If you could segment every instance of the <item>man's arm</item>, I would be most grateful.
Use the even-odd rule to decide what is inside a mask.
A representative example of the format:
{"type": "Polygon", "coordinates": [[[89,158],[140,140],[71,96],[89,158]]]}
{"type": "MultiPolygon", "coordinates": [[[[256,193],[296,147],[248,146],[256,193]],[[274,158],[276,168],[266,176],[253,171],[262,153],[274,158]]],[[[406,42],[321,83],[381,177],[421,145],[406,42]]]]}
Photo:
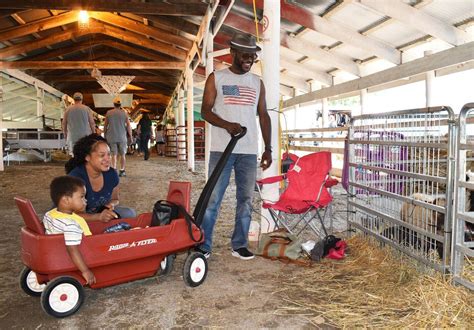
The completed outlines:
{"type": "Polygon", "coordinates": [[[68,111],[66,110],[64,114],[63,120],[62,123],[62,128],[65,139],[67,139],[67,121],[68,111]]]}
{"type": "Polygon", "coordinates": [[[259,118],[259,122],[265,146],[265,149],[262,155],[260,167],[264,170],[271,166],[272,161],[271,138],[271,120],[266,108],[266,98],[265,87],[262,81],[260,81],[260,92],[257,110],[259,118]]]}
{"type": "Polygon", "coordinates": [[[95,133],[95,122],[93,116],[92,111],[89,107],[88,109],[89,124],[90,126],[92,134],[93,133],[95,133]]]}
{"type": "Polygon", "coordinates": [[[105,137],[107,132],[108,126],[108,118],[106,115],[104,122],[104,128],[103,133],[104,131],[104,135],[105,137]]]}
{"type": "Polygon", "coordinates": [[[230,134],[234,135],[239,134],[242,130],[242,126],[238,123],[228,122],[217,115],[212,111],[215,101],[217,94],[215,86],[215,78],[214,73],[211,73],[206,81],[203,97],[201,112],[202,118],[211,124],[211,125],[223,128],[227,130],[230,134]]]}
{"type": "Polygon", "coordinates": [[[72,260],[78,269],[80,270],[82,275],[86,281],[86,283],[90,285],[95,283],[96,279],[94,275],[90,269],[87,266],[83,258],[78,245],[66,245],[67,251],[72,260]]]}
{"type": "Polygon", "coordinates": [[[128,119],[128,115],[127,114],[126,121],[126,127],[128,136],[131,140],[132,136],[132,130],[129,118],[128,119]]]}

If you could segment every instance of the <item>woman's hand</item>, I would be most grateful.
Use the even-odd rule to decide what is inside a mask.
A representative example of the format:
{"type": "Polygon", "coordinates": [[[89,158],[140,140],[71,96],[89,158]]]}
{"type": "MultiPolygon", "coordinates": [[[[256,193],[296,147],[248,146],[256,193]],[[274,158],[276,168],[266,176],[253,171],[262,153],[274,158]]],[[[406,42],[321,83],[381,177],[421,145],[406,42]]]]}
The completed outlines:
{"type": "Polygon", "coordinates": [[[117,219],[118,217],[116,213],[111,209],[107,208],[106,208],[100,213],[98,213],[99,218],[98,220],[102,222],[108,222],[113,219],[117,219]]]}

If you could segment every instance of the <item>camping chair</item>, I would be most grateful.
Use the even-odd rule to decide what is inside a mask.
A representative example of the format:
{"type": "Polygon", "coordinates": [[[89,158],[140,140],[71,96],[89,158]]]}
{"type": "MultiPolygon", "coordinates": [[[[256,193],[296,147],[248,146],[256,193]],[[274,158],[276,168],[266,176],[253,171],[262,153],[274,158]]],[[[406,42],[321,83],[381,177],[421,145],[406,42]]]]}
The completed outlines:
{"type": "Polygon", "coordinates": [[[263,199],[263,208],[268,209],[277,227],[284,227],[290,232],[298,236],[308,227],[318,236],[322,239],[328,235],[324,222],[332,199],[332,197],[328,189],[338,183],[338,181],[330,177],[329,173],[332,167],[331,156],[331,152],[316,152],[296,159],[295,163],[291,165],[287,173],[279,176],[264,178],[257,181],[258,190],[261,196],[261,188],[266,184],[270,184],[286,180],[287,187],[281,195],[278,201],[274,202],[263,199]],[[320,228],[317,220],[319,220],[320,228]]]}

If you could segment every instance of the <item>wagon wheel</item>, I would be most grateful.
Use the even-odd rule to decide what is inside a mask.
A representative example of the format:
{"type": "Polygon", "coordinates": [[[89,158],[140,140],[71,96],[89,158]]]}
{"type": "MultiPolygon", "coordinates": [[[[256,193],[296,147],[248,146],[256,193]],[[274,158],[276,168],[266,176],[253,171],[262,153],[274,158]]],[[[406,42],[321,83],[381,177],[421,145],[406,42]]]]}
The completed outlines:
{"type": "Polygon", "coordinates": [[[42,284],[38,283],[36,273],[27,267],[24,267],[20,274],[19,280],[20,282],[20,286],[25,293],[31,296],[35,296],[39,297],[43,291],[46,286],[46,284],[42,284]]]}
{"type": "Polygon", "coordinates": [[[207,261],[205,257],[202,253],[198,252],[191,252],[186,259],[183,270],[183,277],[185,284],[191,287],[196,287],[203,283],[207,275],[208,266],[207,261]]]}
{"type": "Polygon", "coordinates": [[[159,270],[158,271],[158,276],[166,276],[170,274],[174,267],[174,263],[176,256],[176,254],[171,254],[167,256],[161,261],[159,270]]]}
{"type": "Polygon", "coordinates": [[[82,286],[75,278],[63,276],[65,277],[59,277],[48,283],[41,296],[41,304],[44,311],[48,314],[55,317],[60,318],[72,315],[73,314],[78,311],[82,304],[84,299],[84,291],[82,286]]]}

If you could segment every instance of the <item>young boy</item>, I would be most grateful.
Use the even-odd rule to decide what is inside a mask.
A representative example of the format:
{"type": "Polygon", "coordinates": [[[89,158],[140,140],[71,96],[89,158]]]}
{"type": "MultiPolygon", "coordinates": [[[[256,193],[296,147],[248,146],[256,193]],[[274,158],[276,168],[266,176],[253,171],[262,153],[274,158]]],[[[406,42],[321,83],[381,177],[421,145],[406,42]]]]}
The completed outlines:
{"type": "Polygon", "coordinates": [[[79,178],[70,176],[62,176],[54,179],[50,185],[50,193],[52,201],[56,207],[45,214],[43,221],[46,230],[46,234],[55,234],[64,233],[65,244],[69,255],[74,263],[81,272],[88,285],[96,283],[95,276],[87,266],[79,249],[83,234],[87,236],[92,235],[86,221],[81,217],[74,213],[84,211],[87,202],[85,198],[86,190],[83,180],[79,178]]]}

